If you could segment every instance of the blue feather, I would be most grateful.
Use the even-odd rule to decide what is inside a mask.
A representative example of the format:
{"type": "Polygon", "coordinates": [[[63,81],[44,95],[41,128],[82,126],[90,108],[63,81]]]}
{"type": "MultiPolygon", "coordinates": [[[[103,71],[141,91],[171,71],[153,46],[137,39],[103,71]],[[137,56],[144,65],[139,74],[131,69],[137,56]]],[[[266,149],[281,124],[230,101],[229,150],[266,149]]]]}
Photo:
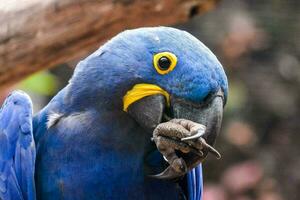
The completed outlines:
{"type": "Polygon", "coordinates": [[[35,151],[32,128],[32,104],[30,98],[24,93],[20,91],[15,91],[6,99],[1,109],[0,116],[0,167],[0,199],[11,200],[34,200],[35,198],[34,169],[35,159],[35,151]]]}

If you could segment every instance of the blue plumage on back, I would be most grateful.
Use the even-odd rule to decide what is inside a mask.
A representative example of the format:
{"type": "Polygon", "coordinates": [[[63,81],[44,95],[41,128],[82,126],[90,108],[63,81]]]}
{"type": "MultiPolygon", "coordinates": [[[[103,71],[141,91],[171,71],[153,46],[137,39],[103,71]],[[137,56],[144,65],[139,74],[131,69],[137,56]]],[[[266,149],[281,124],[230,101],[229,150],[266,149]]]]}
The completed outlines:
{"type": "Polygon", "coordinates": [[[15,200],[22,199],[29,200],[35,199],[34,175],[35,153],[35,149],[32,130],[32,104],[30,98],[24,93],[20,91],[15,91],[6,100],[1,108],[0,117],[0,194],[0,198],[6,200],[14,199],[15,200]]]}

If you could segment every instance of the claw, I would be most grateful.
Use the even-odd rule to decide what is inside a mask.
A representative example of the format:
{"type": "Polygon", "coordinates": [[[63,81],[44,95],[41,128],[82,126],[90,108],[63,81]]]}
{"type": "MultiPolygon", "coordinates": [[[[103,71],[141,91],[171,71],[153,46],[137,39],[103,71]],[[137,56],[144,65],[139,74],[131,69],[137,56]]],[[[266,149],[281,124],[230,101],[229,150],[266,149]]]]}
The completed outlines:
{"type": "Polygon", "coordinates": [[[188,172],[188,168],[185,162],[182,158],[177,158],[179,159],[175,159],[171,165],[167,167],[164,171],[156,175],[149,175],[149,177],[160,179],[173,179],[183,175],[188,172]]]}
{"type": "Polygon", "coordinates": [[[201,142],[204,147],[204,148],[208,149],[209,152],[216,156],[217,159],[220,159],[221,158],[221,154],[213,147],[207,143],[206,143],[205,139],[201,138],[200,137],[201,141],[201,142]]]}
{"type": "Polygon", "coordinates": [[[166,162],[169,162],[167,158],[164,156],[163,157],[166,162]]]}
{"type": "Polygon", "coordinates": [[[196,139],[204,135],[205,131],[206,131],[206,127],[203,125],[201,125],[201,126],[197,132],[197,133],[191,136],[185,137],[186,138],[181,138],[181,141],[184,141],[196,139]]]}

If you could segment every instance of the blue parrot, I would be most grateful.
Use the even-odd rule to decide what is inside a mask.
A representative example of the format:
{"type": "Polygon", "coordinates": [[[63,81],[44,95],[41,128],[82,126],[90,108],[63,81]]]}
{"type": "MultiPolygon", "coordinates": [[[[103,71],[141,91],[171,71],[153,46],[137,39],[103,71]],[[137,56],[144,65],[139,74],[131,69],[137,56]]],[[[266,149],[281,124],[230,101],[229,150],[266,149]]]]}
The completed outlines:
{"type": "MultiPolygon", "coordinates": [[[[221,125],[223,109],[226,102],[228,86],[227,79],[222,66],[212,52],[196,38],[184,31],[167,27],[150,27],[124,31],[113,38],[88,57],[79,62],[69,83],[38,113],[32,116],[32,103],[28,95],[20,91],[14,91],[6,99],[1,109],[0,120],[0,199],[7,200],[62,199],[170,199],[179,199],[200,200],[203,192],[201,163],[208,153],[206,149],[200,152],[202,157],[192,152],[172,151],[185,163],[186,169],[172,170],[168,162],[168,157],[163,156],[151,138],[158,125],[174,119],[186,119],[204,125],[206,129],[200,136],[209,144],[213,146],[221,125]]],[[[171,137],[159,135],[175,147],[186,144],[171,137]]],[[[198,142],[190,143],[189,148],[194,149],[198,142]]]]}

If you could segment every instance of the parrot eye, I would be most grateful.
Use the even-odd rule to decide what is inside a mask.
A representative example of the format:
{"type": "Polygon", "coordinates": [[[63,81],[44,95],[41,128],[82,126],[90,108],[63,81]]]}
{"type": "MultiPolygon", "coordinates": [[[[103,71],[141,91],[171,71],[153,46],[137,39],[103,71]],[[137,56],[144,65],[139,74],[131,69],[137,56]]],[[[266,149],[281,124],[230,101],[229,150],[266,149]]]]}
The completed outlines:
{"type": "Polygon", "coordinates": [[[165,70],[169,69],[169,68],[171,65],[171,61],[166,57],[165,56],[161,57],[158,61],[158,65],[161,70],[165,70]]]}
{"type": "Polygon", "coordinates": [[[155,68],[158,73],[163,75],[168,73],[174,69],[177,63],[177,58],[173,53],[167,52],[160,52],[162,53],[155,54],[153,58],[153,64],[155,68]]]}

